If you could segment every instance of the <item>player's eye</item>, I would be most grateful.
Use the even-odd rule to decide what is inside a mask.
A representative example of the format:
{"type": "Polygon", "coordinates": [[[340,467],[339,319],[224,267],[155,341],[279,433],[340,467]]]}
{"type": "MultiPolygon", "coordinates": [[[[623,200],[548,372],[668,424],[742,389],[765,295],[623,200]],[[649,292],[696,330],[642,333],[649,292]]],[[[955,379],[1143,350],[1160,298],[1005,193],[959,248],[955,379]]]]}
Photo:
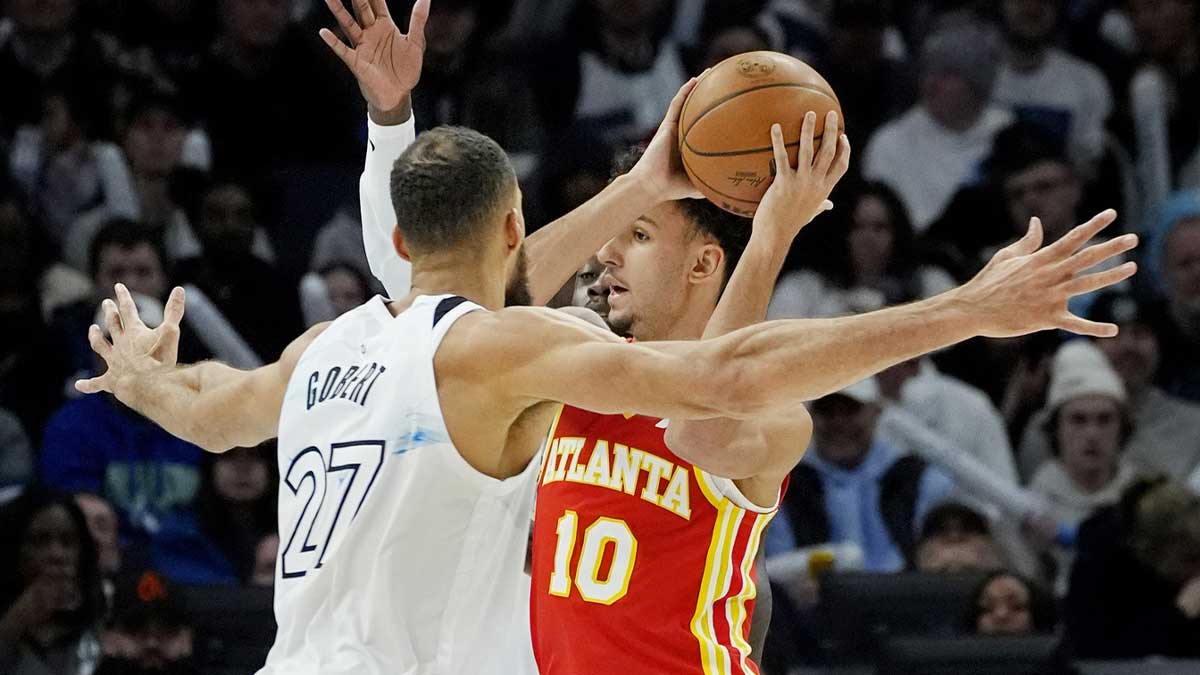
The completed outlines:
{"type": "Polygon", "coordinates": [[[640,242],[644,242],[649,240],[649,235],[643,231],[639,229],[634,231],[634,240],[640,242]]]}
{"type": "Polygon", "coordinates": [[[579,280],[586,282],[590,282],[596,279],[596,273],[592,273],[582,273],[578,275],[579,280]]]}

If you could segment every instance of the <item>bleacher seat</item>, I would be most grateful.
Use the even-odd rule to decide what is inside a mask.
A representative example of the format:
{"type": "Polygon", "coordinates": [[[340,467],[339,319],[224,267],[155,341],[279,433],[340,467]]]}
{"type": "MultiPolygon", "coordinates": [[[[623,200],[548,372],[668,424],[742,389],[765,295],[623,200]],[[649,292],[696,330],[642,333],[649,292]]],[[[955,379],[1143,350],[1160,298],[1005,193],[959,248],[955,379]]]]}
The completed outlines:
{"type": "Polygon", "coordinates": [[[196,633],[195,650],[200,671],[208,675],[247,675],[256,671],[262,666],[274,639],[276,627],[273,611],[273,590],[269,588],[228,586],[230,587],[188,587],[181,589],[188,613],[192,618],[196,633]]]}

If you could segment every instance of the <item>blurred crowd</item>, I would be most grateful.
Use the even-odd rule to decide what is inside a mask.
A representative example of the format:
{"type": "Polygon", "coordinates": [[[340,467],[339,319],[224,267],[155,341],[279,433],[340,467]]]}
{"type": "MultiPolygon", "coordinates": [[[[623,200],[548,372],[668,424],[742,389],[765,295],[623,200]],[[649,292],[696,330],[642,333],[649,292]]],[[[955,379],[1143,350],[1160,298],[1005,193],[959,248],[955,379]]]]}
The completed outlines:
{"type": "MultiPolygon", "coordinates": [[[[855,154],[851,173],[832,195],[836,208],[800,233],[770,308],[771,318],[840,316],[928,297],[967,279],[1038,216],[1051,240],[1106,206],[1119,210],[1118,231],[1141,233],[1140,274],[1120,289],[1077,299],[1074,312],[1121,326],[1120,337],[1092,342],[1049,333],[1009,341],[980,339],[907,363],[812,404],[815,436],[766,538],[776,609],[764,665],[772,672],[827,662],[820,619],[825,574],[977,575],[952,631],[958,634],[1054,634],[1074,659],[1200,656],[1200,0],[433,0],[423,77],[413,100],[418,129],[453,123],[481,130],[502,143],[519,171],[529,225],[544,224],[586,201],[607,183],[616,155],[652,134],[680,83],[731,55],[764,48],[789,53],[817,67],[838,94],[855,154]]],[[[173,284],[190,290],[180,360],[216,358],[247,368],[272,360],[304,327],[336,316],[380,291],[362,252],[357,185],[366,138],[366,111],[352,79],[316,36],[333,22],[318,0],[0,0],[0,449],[0,672],[27,675],[138,672],[194,662],[193,637],[176,587],[271,585],[278,542],[274,511],[279,469],[269,445],[212,456],[166,433],[106,395],[78,396],[71,383],[97,368],[85,331],[118,280],[134,291],[143,316],[154,317],[173,284]]],[[[606,308],[595,262],[563,289],[558,302],[606,308]]],[[[393,13],[404,16],[412,2],[389,0],[393,13]]]]}

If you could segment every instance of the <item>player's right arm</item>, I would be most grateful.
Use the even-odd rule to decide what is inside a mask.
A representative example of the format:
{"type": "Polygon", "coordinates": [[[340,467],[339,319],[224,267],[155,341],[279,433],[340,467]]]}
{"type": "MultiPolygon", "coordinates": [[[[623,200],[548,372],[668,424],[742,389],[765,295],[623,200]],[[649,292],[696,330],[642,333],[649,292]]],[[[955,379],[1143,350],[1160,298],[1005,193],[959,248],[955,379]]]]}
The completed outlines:
{"type": "Polygon", "coordinates": [[[142,323],[127,289],[119,283],[116,288],[117,302],[105,301],[103,308],[111,343],[96,325],[89,329],[90,344],[108,367],[103,375],[76,383],[77,389],[85,394],[107,392],[174,435],[212,452],[223,452],[234,447],[252,447],[277,436],[280,413],[286,387],[297,362],[310,343],[327,327],[328,323],[315,325],[287,347],[278,361],[252,370],[241,370],[213,361],[187,366],[176,366],[173,357],[163,358],[166,353],[173,354],[177,345],[184,302],[182,289],[176,289],[168,302],[163,323],[152,331],[142,323]]]}
{"type": "Polygon", "coordinates": [[[971,282],[928,300],[851,317],[776,321],[755,325],[707,341],[630,344],[556,311],[522,307],[468,315],[450,331],[439,354],[439,372],[446,367],[467,381],[485,384],[502,400],[534,404],[544,400],[559,401],[601,413],[637,413],[675,419],[746,418],[776,413],[798,403],[820,398],[903,361],[976,337],[1012,337],[1042,330],[1061,329],[1097,337],[1116,335],[1116,325],[1091,322],[1069,313],[1068,299],[1117,283],[1133,275],[1137,265],[1129,263],[1089,275],[1083,271],[1136,247],[1137,237],[1129,234],[1086,248],[1085,244],[1117,217],[1109,209],[1043,249],[1041,223],[1034,219],[1026,236],[1001,251],[971,282]]]}

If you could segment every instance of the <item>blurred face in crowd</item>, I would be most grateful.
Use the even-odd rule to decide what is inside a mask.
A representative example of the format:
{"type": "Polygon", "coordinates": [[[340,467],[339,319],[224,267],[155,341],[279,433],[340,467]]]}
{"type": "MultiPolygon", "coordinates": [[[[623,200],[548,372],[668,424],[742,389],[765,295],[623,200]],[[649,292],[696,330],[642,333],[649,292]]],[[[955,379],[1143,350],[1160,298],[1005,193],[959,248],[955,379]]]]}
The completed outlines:
{"type": "Polygon", "coordinates": [[[43,116],[41,122],[43,136],[48,147],[56,152],[61,152],[69,149],[83,140],[83,130],[78,123],[66,98],[60,95],[51,95],[46,100],[43,107],[43,116]]]}
{"type": "Polygon", "coordinates": [[[1147,55],[1158,61],[1169,62],[1179,57],[1179,49],[1195,39],[1196,6],[1194,0],[1128,0],[1129,13],[1140,44],[1147,55]]]}
{"type": "Polygon", "coordinates": [[[168,110],[161,108],[149,108],[137,115],[131,122],[125,136],[124,149],[133,171],[138,174],[160,177],[166,176],[177,167],[181,159],[186,130],[181,120],[168,110]]]}
{"type": "Polygon", "coordinates": [[[217,458],[212,466],[214,487],[218,496],[229,502],[242,503],[251,502],[260,498],[268,489],[269,470],[264,459],[254,449],[234,449],[217,458]]]}
{"type": "Polygon", "coordinates": [[[813,444],[822,459],[847,469],[854,469],[864,460],[873,442],[880,409],[877,405],[861,403],[849,397],[835,394],[818,400],[811,405],[814,428],[813,444]]]}
{"type": "Polygon", "coordinates": [[[1200,218],[1192,218],[1176,224],[1167,238],[1164,249],[1163,271],[1167,285],[1168,296],[1174,309],[1190,316],[1200,314],[1200,218]]]}
{"type": "Polygon", "coordinates": [[[1115,474],[1121,440],[1122,412],[1119,403],[1110,397],[1101,395],[1089,395],[1068,401],[1061,405],[1058,412],[1057,437],[1060,459],[1069,474],[1081,487],[1099,489],[1115,474]]]}
{"type": "Polygon", "coordinates": [[[1001,14],[1004,27],[1008,33],[1010,39],[1022,47],[1035,47],[1047,44],[1052,37],[1058,21],[1059,11],[1058,7],[1060,0],[1002,0],[1001,5],[1001,14]]]}
{"type": "Polygon", "coordinates": [[[162,261],[156,248],[146,241],[129,246],[118,243],[112,243],[102,247],[98,252],[95,283],[102,293],[109,294],[117,282],[123,283],[133,292],[157,299],[163,298],[167,290],[167,280],[162,261]]]}
{"type": "Polygon", "coordinates": [[[1095,340],[1094,344],[1104,353],[1122,379],[1127,391],[1135,396],[1146,389],[1151,383],[1158,368],[1160,359],[1160,349],[1157,337],[1152,328],[1142,323],[1127,323],[1121,325],[1118,335],[1110,339],[1095,340]]]}
{"type": "Polygon", "coordinates": [[[1052,241],[1062,236],[1074,226],[1078,210],[1083,194],[1081,182],[1069,166],[1055,160],[1045,160],[1005,177],[1003,187],[1010,217],[1015,233],[1022,235],[1028,230],[1030,218],[1037,216],[1042,222],[1048,240],[1052,241]]]}
{"type": "Polygon", "coordinates": [[[920,84],[922,104],[934,119],[941,125],[953,130],[967,130],[977,119],[983,102],[964,77],[948,71],[930,71],[922,76],[920,84]]]}
{"type": "Polygon", "coordinates": [[[917,552],[917,566],[920,571],[933,573],[954,574],[973,571],[989,571],[999,569],[1003,564],[995,542],[989,537],[975,533],[951,532],[933,537],[921,543],[917,552]]]}
{"type": "Polygon", "coordinates": [[[77,8],[77,0],[8,0],[2,6],[6,9],[7,16],[12,19],[18,28],[23,31],[38,34],[52,34],[66,32],[75,19],[77,8]]]}
{"type": "Polygon", "coordinates": [[[747,52],[768,50],[769,46],[760,34],[750,28],[741,26],[734,26],[719,32],[710,39],[704,57],[703,68],[709,68],[733,56],[747,52]]]}
{"type": "Polygon", "coordinates": [[[105,499],[91,494],[82,493],[75,496],[76,503],[84,513],[89,531],[96,544],[99,564],[102,574],[112,576],[119,570],[121,563],[121,554],[118,536],[118,518],[112,507],[105,499]]]}
{"type": "Polygon", "coordinates": [[[198,233],[206,252],[219,256],[242,256],[249,255],[253,244],[255,226],[252,201],[245,190],[234,184],[227,184],[216,187],[208,192],[202,203],[198,233]]]}
{"type": "Polygon", "coordinates": [[[604,271],[604,266],[596,257],[592,257],[577,273],[575,277],[575,284],[572,302],[574,306],[583,307],[593,310],[607,321],[609,312],[608,301],[609,290],[601,283],[601,277],[604,271]]]}
{"type": "Polygon", "coordinates": [[[343,268],[332,268],[321,275],[326,286],[332,306],[338,316],[365,303],[367,299],[368,289],[364,286],[361,278],[350,270],[343,268]]]}
{"type": "Polygon", "coordinates": [[[596,255],[605,268],[601,281],[608,290],[608,322],[615,332],[642,340],[671,339],[679,321],[693,311],[693,303],[702,302],[714,307],[723,275],[724,253],[714,240],[696,230],[677,205],[665,202],[637,220],[624,232],[606,243],[596,255]]]}
{"type": "Polygon", "coordinates": [[[193,630],[188,626],[167,624],[157,618],[135,626],[118,626],[109,630],[105,636],[105,651],[107,655],[128,660],[143,668],[150,669],[163,669],[171,664],[192,657],[194,646],[193,630]]]}
{"type": "Polygon", "coordinates": [[[901,398],[903,387],[906,382],[920,373],[920,358],[902,362],[877,374],[876,381],[883,396],[888,399],[897,400],[901,398]]]}
{"type": "Polygon", "coordinates": [[[79,595],[80,554],[86,534],[78,530],[68,511],[61,504],[53,504],[38,512],[32,519],[22,541],[20,551],[20,572],[26,586],[40,578],[49,578],[59,586],[60,598],[70,596],[59,609],[72,609],[81,603],[83,599],[79,595]]]}
{"type": "Polygon", "coordinates": [[[246,48],[259,49],[273,47],[281,41],[287,27],[291,10],[291,0],[224,0],[222,7],[222,18],[227,34],[238,43],[246,48]]]}
{"type": "Polygon", "coordinates": [[[254,571],[250,580],[251,585],[268,587],[273,586],[274,581],[276,560],[278,556],[279,539],[277,535],[271,535],[264,537],[256,546],[254,571]]]}
{"type": "Polygon", "coordinates": [[[1012,576],[1004,575],[992,580],[983,590],[978,600],[978,616],[976,629],[980,634],[993,635],[1008,635],[1029,633],[1033,631],[1031,592],[1022,581],[1012,576]]]}
{"type": "Polygon", "coordinates": [[[592,0],[601,20],[607,28],[621,30],[646,30],[650,28],[665,6],[665,0],[592,0]]]}
{"type": "Polygon", "coordinates": [[[848,242],[852,267],[860,283],[869,282],[884,275],[891,260],[894,241],[894,224],[887,206],[882,200],[872,195],[866,195],[860,199],[854,208],[848,242]]]}
{"type": "Polygon", "coordinates": [[[467,47],[478,26],[478,10],[472,5],[466,2],[463,6],[446,9],[439,9],[439,4],[434,2],[426,26],[426,37],[429,53],[436,57],[444,57],[458,55],[467,47]]]}

